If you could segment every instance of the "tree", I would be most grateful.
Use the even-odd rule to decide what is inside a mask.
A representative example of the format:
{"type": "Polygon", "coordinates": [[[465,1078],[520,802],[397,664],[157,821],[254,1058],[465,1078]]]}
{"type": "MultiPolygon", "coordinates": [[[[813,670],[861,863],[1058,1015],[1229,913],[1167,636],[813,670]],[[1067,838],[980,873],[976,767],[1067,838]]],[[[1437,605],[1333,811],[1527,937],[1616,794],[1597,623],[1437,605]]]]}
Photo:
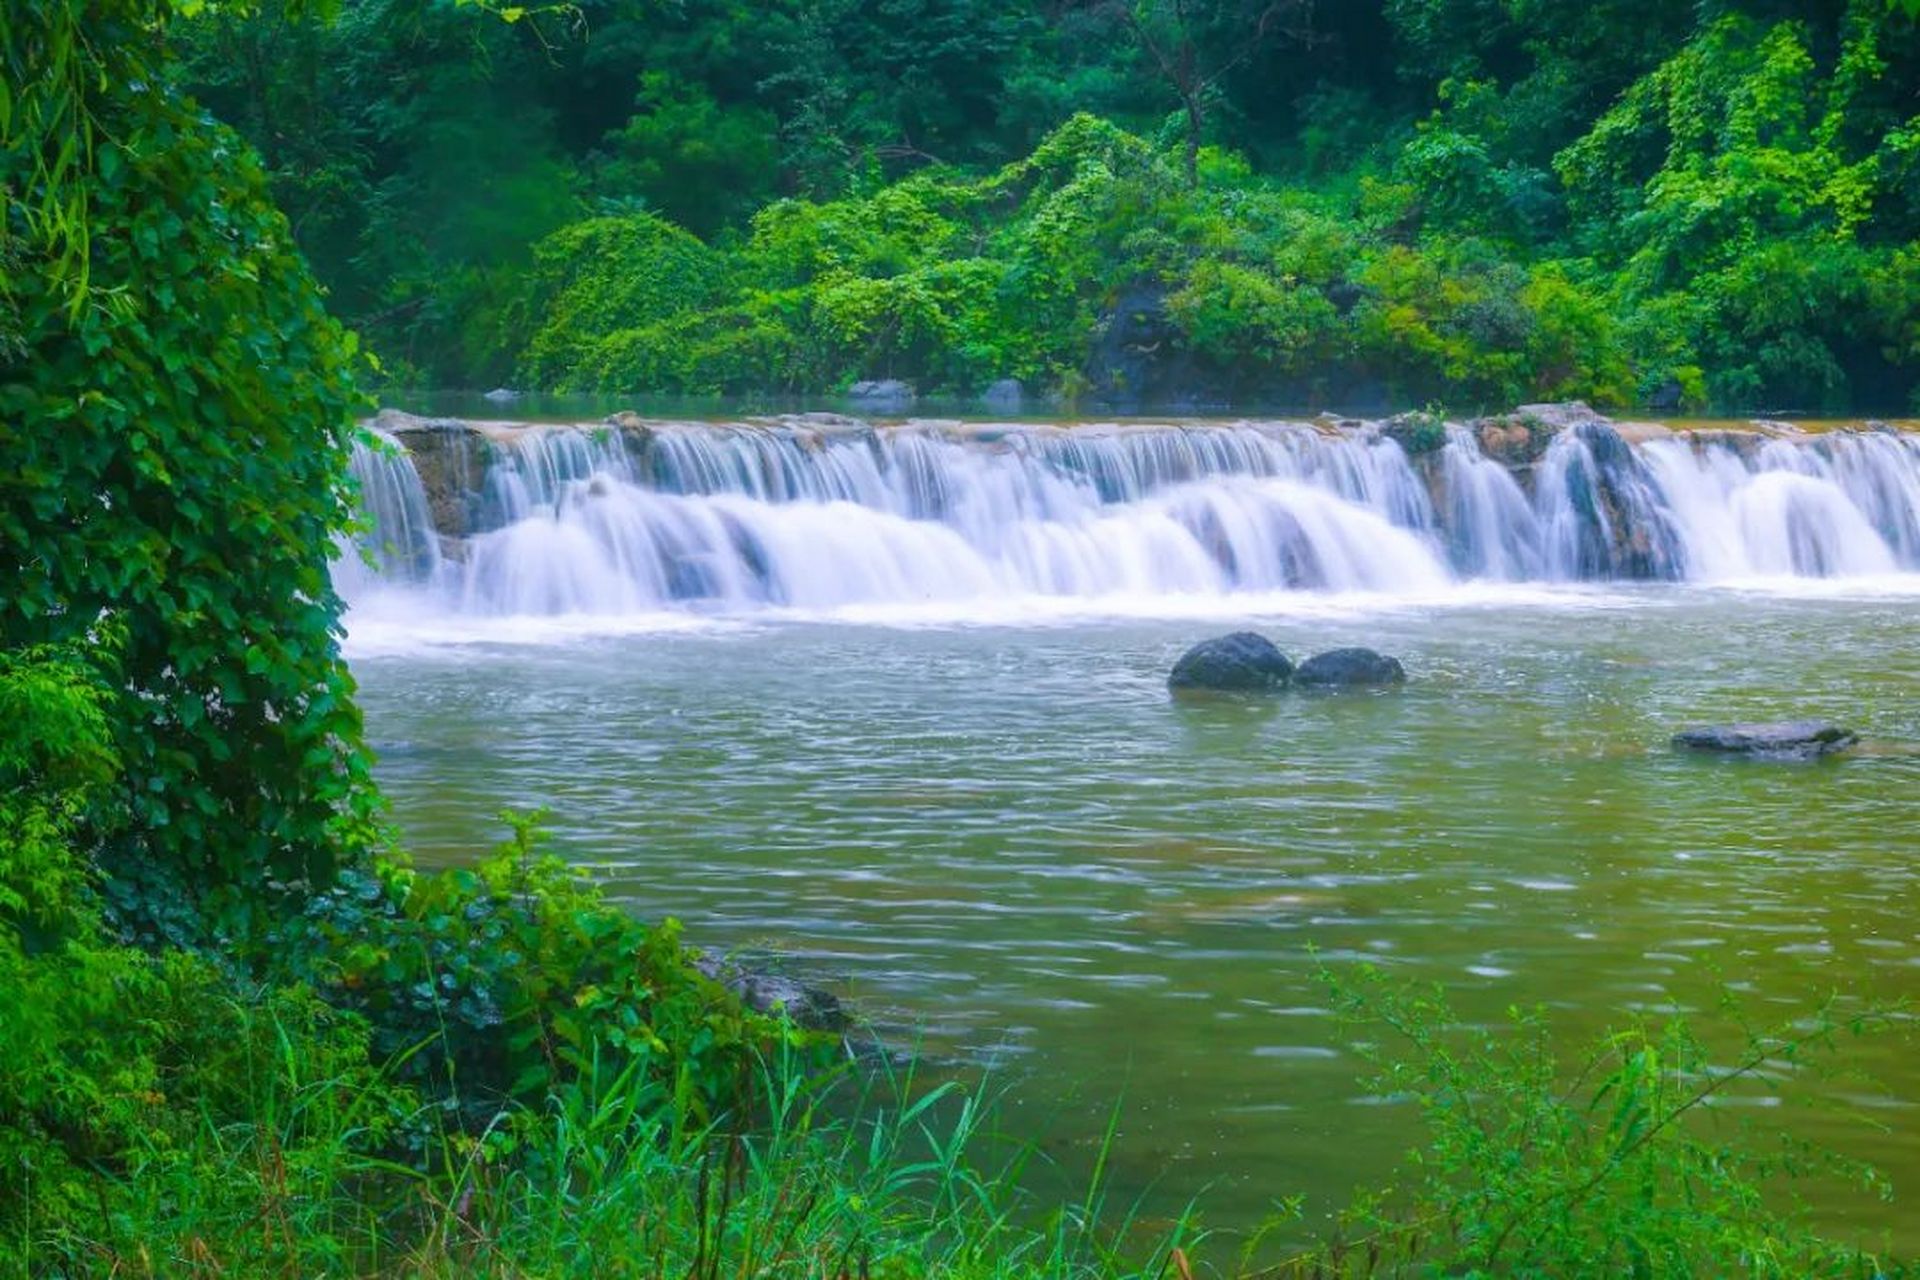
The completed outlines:
{"type": "Polygon", "coordinates": [[[345,471],[356,409],[354,340],[329,318],[253,153],[179,92],[156,34],[171,8],[160,0],[15,0],[0,31],[0,82],[17,87],[0,119],[0,258],[7,260],[0,344],[0,648],[54,644],[111,649],[117,788],[89,814],[88,830],[134,924],[198,930],[197,913],[172,908],[225,887],[324,884],[369,838],[373,795],[338,640],[340,606],[327,574],[333,539],[351,514],[345,471]]]}
{"type": "Polygon", "coordinates": [[[1185,122],[1185,175],[1190,186],[1198,185],[1198,158],[1213,97],[1226,76],[1277,40],[1311,41],[1312,0],[1093,0],[1092,7],[1125,29],[1155,71],[1179,99],[1185,122]]]}

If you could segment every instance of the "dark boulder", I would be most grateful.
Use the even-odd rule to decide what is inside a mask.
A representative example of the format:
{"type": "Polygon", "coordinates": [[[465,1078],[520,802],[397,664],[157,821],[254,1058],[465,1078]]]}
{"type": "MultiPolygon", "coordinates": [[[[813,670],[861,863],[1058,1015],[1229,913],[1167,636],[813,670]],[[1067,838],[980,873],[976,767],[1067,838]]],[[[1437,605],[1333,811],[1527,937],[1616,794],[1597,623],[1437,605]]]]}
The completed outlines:
{"type": "Polygon", "coordinates": [[[1293,664],[1266,638],[1254,632],[1240,632],[1203,641],[1189,649],[1175,664],[1168,678],[1169,688],[1173,690],[1253,692],[1276,689],[1285,685],[1293,671],[1293,664]]]}
{"type": "Polygon", "coordinates": [[[1129,410],[1218,399],[1204,383],[1203,373],[1167,307],[1165,284],[1156,280],[1141,280],[1122,289],[1109,310],[1097,323],[1084,372],[1086,399],[1096,404],[1129,410]]]}
{"type": "Polygon", "coordinates": [[[1405,672],[1399,661],[1363,647],[1348,647],[1317,654],[1301,664],[1294,673],[1294,683],[1309,686],[1340,687],[1378,686],[1405,682],[1405,672]]]}
{"type": "Polygon", "coordinates": [[[1828,722],[1804,721],[1732,724],[1691,728],[1674,735],[1672,745],[1679,749],[1779,760],[1808,760],[1846,750],[1859,740],[1852,730],[1828,722]]]}

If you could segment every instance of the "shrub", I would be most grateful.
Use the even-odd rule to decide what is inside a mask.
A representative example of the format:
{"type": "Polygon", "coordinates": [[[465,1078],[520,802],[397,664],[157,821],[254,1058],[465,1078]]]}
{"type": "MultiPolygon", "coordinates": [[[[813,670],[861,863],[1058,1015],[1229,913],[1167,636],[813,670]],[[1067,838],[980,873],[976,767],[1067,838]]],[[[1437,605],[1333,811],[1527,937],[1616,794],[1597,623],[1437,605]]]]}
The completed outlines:
{"type": "Polygon", "coordinates": [[[568,385],[596,343],[613,333],[654,325],[708,307],[726,295],[728,279],[724,259],[687,232],[650,214],[636,213],[618,217],[602,217],[565,227],[535,246],[535,264],[528,282],[523,322],[531,332],[520,366],[521,376],[542,387],[568,385]]]}
{"type": "Polygon", "coordinates": [[[513,835],[497,853],[472,867],[422,874],[389,863],[349,873],[335,889],[311,899],[304,912],[265,933],[263,962],[275,975],[310,985],[333,1003],[367,1019],[375,1061],[394,1063],[399,1077],[447,1100],[473,1122],[483,1124],[511,1100],[535,1102],[593,1072],[620,1072],[637,1059],[649,1075],[686,1089],[703,1118],[738,1102],[750,1057],[791,1034],[798,1045],[812,1042],[746,1010],[721,986],[698,970],[681,946],[678,924],[647,925],[606,903],[557,859],[541,852],[544,836],[536,818],[509,818],[513,835]]]}
{"type": "Polygon", "coordinates": [[[1182,288],[1168,297],[1167,309],[1195,352],[1223,365],[1247,362],[1275,373],[1305,375],[1336,354],[1336,311],[1320,291],[1309,287],[1290,286],[1258,270],[1208,258],[1195,265],[1182,288]]]}

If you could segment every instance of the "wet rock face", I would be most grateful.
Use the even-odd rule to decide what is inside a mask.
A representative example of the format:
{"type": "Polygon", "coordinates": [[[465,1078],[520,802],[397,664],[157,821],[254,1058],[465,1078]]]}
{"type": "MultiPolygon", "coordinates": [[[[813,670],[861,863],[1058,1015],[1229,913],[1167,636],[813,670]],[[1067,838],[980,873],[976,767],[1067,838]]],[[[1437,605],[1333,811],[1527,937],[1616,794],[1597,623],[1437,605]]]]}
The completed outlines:
{"type": "Polygon", "coordinates": [[[1596,494],[1608,517],[1604,533],[1610,545],[1605,550],[1611,576],[1640,580],[1673,580],[1683,576],[1681,540],[1648,469],[1619,432],[1607,420],[1597,418],[1574,428],[1574,434],[1587,446],[1598,470],[1596,494]]]}
{"type": "Polygon", "coordinates": [[[1293,680],[1296,685],[1314,687],[1368,687],[1400,684],[1406,679],[1404,669],[1398,660],[1364,647],[1348,647],[1320,653],[1306,660],[1294,671],[1293,680]]]}
{"type": "Polygon", "coordinates": [[[1177,661],[1168,678],[1169,689],[1176,691],[1262,692],[1284,687],[1294,670],[1292,663],[1266,638],[1252,632],[1239,632],[1201,642],[1190,649],[1177,661]]]}
{"type": "Polygon", "coordinates": [[[1684,545],[1652,471],[1610,421],[1594,416],[1554,432],[1540,462],[1529,473],[1534,501],[1543,508],[1544,533],[1557,550],[1557,565],[1562,574],[1581,580],[1672,580],[1684,577],[1684,545]]]}
{"type": "Polygon", "coordinates": [[[442,538],[461,539],[476,531],[476,504],[474,498],[483,488],[490,450],[483,434],[471,423],[461,419],[420,417],[387,408],[374,418],[372,426],[391,435],[408,451],[425,492],[434,529],[442,538]]]}
{"type": "Polygon", "coordinates": [[[1732,724],[1689,728],[1673,736],[1672,745],[1677,749],[1774,760],[1809,760],[1846,750],[1859,740],[1852,730],[1828,722],[1809,720],[1802,721],[1732,724]]]}
{"type": "Polygon", "coordinates": [[[1088,399],[1094,403],[1122,408],[1162,405],[1192,408],[1218,399],[1185,344],[1182,333],[1167,311],[1165,287],[1157,282],[1138,282],[1122,290],[1097,330],[1085,370],[1088,399]]]}

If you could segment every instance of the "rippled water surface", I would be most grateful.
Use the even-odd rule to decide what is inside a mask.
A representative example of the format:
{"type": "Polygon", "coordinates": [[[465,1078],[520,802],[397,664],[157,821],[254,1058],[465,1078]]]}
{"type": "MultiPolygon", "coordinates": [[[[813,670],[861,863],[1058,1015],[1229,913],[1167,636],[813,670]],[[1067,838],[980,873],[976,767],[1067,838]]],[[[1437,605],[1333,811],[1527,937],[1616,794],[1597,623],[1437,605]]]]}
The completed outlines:
{"type": "MultiPolygon", "coordinates": [[[[1792,596],[1675,587],[1383,606],[1330,604],[1247,619],[1059,618],[1045,625],[901,625],[902,619],[697,622],[613,633],[366,627],[349,644],[387,789],[409,841],[426,862],[464,859],[498,837],[497,809],[551,805],[561,845],[643,915],[680,915],[696,942],[774,948],[840,987],[885,1028],[934,1052],[991,1063],[1069,1171],[1079,1168],[1119,1099],[1119,1185],[1170,1207],[1201,1191],[1214,1222],[1247,1226],[1277,1197],[1306,1189],[1329,1199],[1382,1175],[1414,1136],[1410,1112],[1366,1098],[1314,967],[1361,958],[1446,985],[1469,1016],[1544,1001],[1571,1036],[1640,1009],[1709,1008],[1721,980],[1784,1011],[1822,991],[1920,997],[1920,596],[1792,596]],[[1293,656],[1356,642],[1401,655],[1412,679],[1399,693],[1175,705],[1163,675],[1185,645],[1243,622],[1255,623],[1293,656]],[[1761,765],[1675,756],[1665,740],[1688,722],[1835,717],[1868,736],[1858,755],[1810,766],[1761,765]]],[[[1882,1163],[1903,1190],[1895,1207],[1828,1199],[1830,1219],[1920,1249],[1920,1229],[1897,1207],[1920,1198],[1920,1073],[1911,1045],[1886,1038],[1849,1051],[1886,1086],[1862,1092],[1882,1133],[1822,1112],[1791,1118],[1794,1130],[1882,1163]]]]}

